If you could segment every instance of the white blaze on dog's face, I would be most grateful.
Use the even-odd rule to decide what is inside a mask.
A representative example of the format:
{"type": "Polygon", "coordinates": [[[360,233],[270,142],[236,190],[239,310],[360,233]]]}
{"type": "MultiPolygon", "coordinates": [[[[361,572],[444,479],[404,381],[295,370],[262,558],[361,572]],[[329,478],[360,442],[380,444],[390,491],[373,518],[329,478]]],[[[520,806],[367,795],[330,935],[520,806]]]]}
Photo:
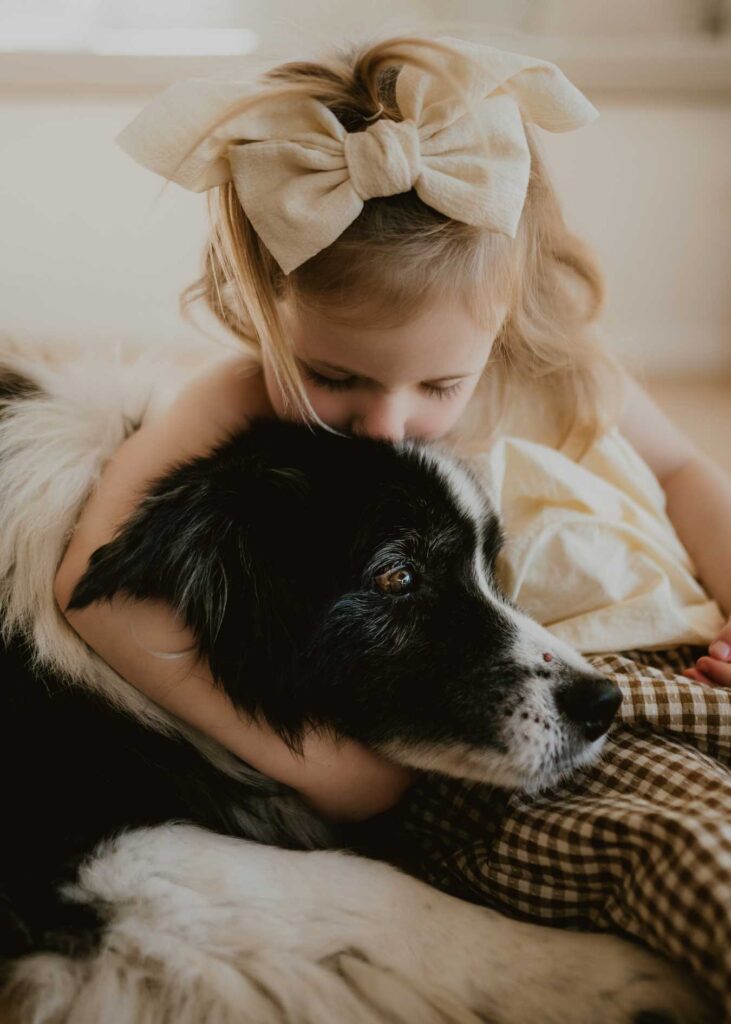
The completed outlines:
{"type": "MultiPolygon", "coordinates": [[[[480,777],[487,767],[492,778],[504,776],[506,785],[518,785],[529,791],[551,784],[564,773],[596,760],[604,744],[608,728],[621,701],[617,687],[606,680],[573,648],[506,601],[486,565],[484,544],[478,539],[475,548],[475,577],[486,601],[495,602],[509,615],[517,630],[513,653],[516,663],[526,666],[527,685],[521,703],[506,718],[503,737],[510,756],[506,759],[482,756],[465,751],[465,758],[480,777]],[[562,764],[563,748],[572,745],[565,733],[578,730],[585,741],[585,750],[569,753],[570,763],[562,764]]],[[[430,455],[447,476],[467,515],[474,521],[477,537],[487,509],[485,495],[461,465],[439,457],[435,449],[430,455]]],[[[497,551],[490,553],[493,566],[497,551]]],[[[462,771],[459,776],[467,778],[469,773],[462,771]]]]}
{"type": "MultiPolygon", "coordinates": [[[[511,605],[497,589],[492,569],[501,541],[497,523],[484,493],[463,466],[427,447],[405,444],[400,449],[424,460],[439,475],[473,542],[468,550],[453,537],[453,557],[466,563],[447,585],[455,602],[468,600],[471,615],[490,623],[487,637],[478,628],[465,630],[463,659],[457,649],[439,671],[453,674],[453,680],[443,679],[444,693],[439,724],[432,739],[418,738],[416,727],[403,736],[378,742],[373,734],[368,741],[383,753],[406,765],[501,786],[535,791],[557,782],[576,768],[594,761],[599,754],[622,696],[617,687],[599,674],[576,651],[511,605]],[[474,740],[468,743],[459,734],[466,723],[450,730],[446,721],[455,719],[454,707],[464,707],[476,699],[482,703],[472,720],[476,727],[474,740]],[[471,653],[475,664],[468,670],[467,645],[478,646],[484,638],[485,649],[471,653]],[[463,680],[467,668],[474,684],[463,680]]],[[[420,566],[409,562],[408,541],[382,547],[370,569],[388,604],[410,596],[418,602],[419,573],[430,576],[428,560],[420,566]]],[[[391,664],[395,665],[411,646],[424,648],[424,636],[416,638],[407,625],[399,631],[380,618],[370,624],[373,646],[391,645],[391,664]]],[[[440,621],[430,623],[432,647],[455,644],[454,626],[442,625],[453,634],[439,639],[440,621]]],[[[436,553],[440,537],[425,539],[436,553]]],[[[425,677],[423,691],[440,683],[425,677]]]]}

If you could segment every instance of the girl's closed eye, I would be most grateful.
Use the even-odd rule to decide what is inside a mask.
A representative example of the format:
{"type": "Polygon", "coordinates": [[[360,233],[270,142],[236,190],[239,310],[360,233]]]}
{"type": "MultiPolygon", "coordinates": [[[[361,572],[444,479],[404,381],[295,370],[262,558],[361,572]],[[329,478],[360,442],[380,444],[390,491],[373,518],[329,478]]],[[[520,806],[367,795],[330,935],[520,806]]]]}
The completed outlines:
{"type": "Polygon", "coordinates": [[[317,386],[329,389],[335,391],[351,389],[357,385],[359,378],[352,376],[337,378],[328,377],[318,372],[311,367],[304,363],[300,362],[300,365],[306,377],[317,386]]]}
{"type": "Polygon", "coordinates": [[[462,379],[450,385],[440,387],[426,383],[422,385],[429,395],[442,399],[453,396],[461,390],[464,382],[462,379]]]}
{"type": "MultiPolygon", "coordinates": [[[[333,391],[351,390],[363,382],[358,377],[353,375],[340,378],[327,377],[301,361],[301,367],[306,377],[317,386],[333,391]]],[[[431,396],[441,399],[453,396],[461,390],[464,380],[459,380],[452,384],[440,387],[426,382],[420,386],[431,396]]]]}

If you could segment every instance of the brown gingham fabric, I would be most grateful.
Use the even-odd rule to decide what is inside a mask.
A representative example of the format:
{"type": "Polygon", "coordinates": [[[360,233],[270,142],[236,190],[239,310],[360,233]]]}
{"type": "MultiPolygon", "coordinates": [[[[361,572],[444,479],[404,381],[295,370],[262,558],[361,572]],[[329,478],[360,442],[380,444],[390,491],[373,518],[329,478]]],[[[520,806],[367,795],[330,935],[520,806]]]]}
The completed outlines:
{"type": "Polygon", "coordinates": [[[398,850],[393,862],[455,896],[493,907],[518,919],[584,930],[611,931],[634,937],[693,971],[720,999],[719,1020],[731,1021],[731,690],[696,684],[679,674],[702,650],[681,646],[665,652],[639,651],[591,656],[589,660],[622,688],[624,700],[599,762],[552,789],[532,797],[424,772],[406,796],[390,826],[390,840],[398,850]]]}

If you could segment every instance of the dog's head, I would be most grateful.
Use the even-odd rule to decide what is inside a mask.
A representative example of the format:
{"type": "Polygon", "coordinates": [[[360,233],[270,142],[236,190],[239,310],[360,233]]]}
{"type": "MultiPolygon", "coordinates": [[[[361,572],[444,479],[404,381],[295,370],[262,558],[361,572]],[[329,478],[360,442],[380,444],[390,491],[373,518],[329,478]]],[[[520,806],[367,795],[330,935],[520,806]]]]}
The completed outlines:
{"type": "Polygon", "coordinates": [[[499,522],[477,483],[462,465],[427,446],[350,438],[267,420],[229,439],[211,453],[175,467],[151,487],[146,498],[112,541],[94,553],[69,605],[78,608],[121,592],[138,599],[161,598],[175,606],[193,631],[214,675],[238,707],[262,716],[295,748],[309,724],[326,725],[404,764],[499,785],[541,788],[597,755],[621,699],[618,688],[599,675],[577,653],[513,607],[498,591],[492,569],[501,544],[499,522]]]}

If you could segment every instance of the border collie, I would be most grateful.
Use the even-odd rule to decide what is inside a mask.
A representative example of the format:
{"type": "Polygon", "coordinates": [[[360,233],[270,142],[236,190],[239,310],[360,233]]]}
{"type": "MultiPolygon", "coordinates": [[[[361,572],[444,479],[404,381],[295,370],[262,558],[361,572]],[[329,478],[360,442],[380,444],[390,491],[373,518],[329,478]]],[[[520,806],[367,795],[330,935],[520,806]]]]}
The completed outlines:
{"type": "MultiPolygon", "coordinates": [[[[541,789],[597,758],[621,699],[620,691],[567,646],[514,608],[500,593],[492,572],[501,541],[498,521],[478,483],[461,464],[426,446],[347,438],[282,423],[261,422],[159,478],[117,536],[93,555],[69,602],[75,609],[119,595],[165,599],[185,618],[218,683],[239,708],[263,717],[294,750],[309,726],[328,726],[403,764],[499,786],[541,789]]],[[[163,902],[151,882],[188,864],[187,887],[200,887],[205,854],[218,883],[208,887],[208,925],[228,935],[236,898],[225,870],[253,841],[302,850],[343,845],[343,831],[319,819],[297,794],[250,769],[236,779],[179,734],[168,734],[96,691],[41,666],[28,635],[15,629],[6,636],[0,666],[0,754],[5,790],[1,860],[0,949],[7,991],[34,1021],[207,1021],[330,1020],[288,1010],[286,1000],[306,999],[307,978],[270,988],[266,1015],[260,993],[225,1009],[232,979],[206,965],[208,993],[197,1005],[180,974],[196,938],[174,956],[164,941],[141,952],[146,892],[151,936],[163,902]],[[120,1007],[108,1000],[130,988],[156,962],[155,980],[120,1007]],[[134,956],[122,923],[134,907],[134,956]],[[65,973],[49,998],[49,975],[65,973]]],[[[426,993],[403,949],[392,953],[402,991],[395,1002],[414,1005],[401,1020],[470,1020],[523,1021],[528,1005],[545,1020],[626,1022],[639,1009],[679,1010],[678,1020],[702,1020],[699,1005],[681,978],[653,956],[606,936],[574,936],[518,924],[464,904],[465,936],[484,942],[483,980],[470,982],[469,1010],[450,1002],[476,951],[453,964],[442,943],[437,958],[452,963],[453,976],[426,993]],[[532,977],[533,994],[516,991],[527,982],[524,966],[501,964],[500,948],[516,950],[521,941],[526,951],[558,950],[532,977]],[[571,1011],[572,999],[586,988],[584,1005],[571,1011]]],[[[431,904],[437,925],[460,919],[452,899],[386,866],[332,851],[307,857],[339,857],[337,868],[353,875],[333,888],[334,913],[382,900],[380,927],[344,946],[342,927],[333,948],[316,959],[321,969],[366,977],[378,944],[421,945],[422,968],[430,944],[411,930],[431,904]],[[383,885],[400,887],[391,904],[383,885]],[[378,886],[366,895],[369,876],[378,886]]],[[[379,1020],[394,1007],[383,994],[380,1011],[370,1018],[357,1000],[337,1022],[379,1020]]],[[[281,922],[276,944],[259,932],[256,957],[281,956],[281,922]]],[[[274,859],[295,855],[263,847],[254,855],[259,872],[265,850],[274,859]]],[[[298,861],[303,888],[315,863],[298,861]]],[[[17,390],[18,401],[33,403],[32,386],[17,390]]],[[[249,891],[241,912],[249,916],[257,902],[249,891]]],[[[250,964],[238,967],[238,982],[252,976],[250,964]]]]}

